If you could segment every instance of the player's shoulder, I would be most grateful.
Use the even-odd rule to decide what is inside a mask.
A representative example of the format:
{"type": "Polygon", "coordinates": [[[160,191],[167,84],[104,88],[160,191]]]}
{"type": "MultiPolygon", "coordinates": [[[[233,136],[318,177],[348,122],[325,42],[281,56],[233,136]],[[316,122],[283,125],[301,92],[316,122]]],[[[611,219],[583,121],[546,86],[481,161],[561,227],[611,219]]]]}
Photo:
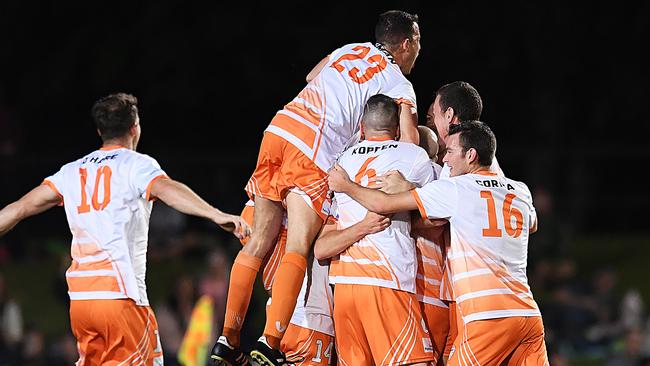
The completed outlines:
{"type": "Polygon", "coordinates": [[[426,160],[430,161],[427,151],[418,145],[408,142],[395,141],[398,145],[400,152],[404,152],[409,155],[405,157],[419,158],[423,158],[426,160]]]}

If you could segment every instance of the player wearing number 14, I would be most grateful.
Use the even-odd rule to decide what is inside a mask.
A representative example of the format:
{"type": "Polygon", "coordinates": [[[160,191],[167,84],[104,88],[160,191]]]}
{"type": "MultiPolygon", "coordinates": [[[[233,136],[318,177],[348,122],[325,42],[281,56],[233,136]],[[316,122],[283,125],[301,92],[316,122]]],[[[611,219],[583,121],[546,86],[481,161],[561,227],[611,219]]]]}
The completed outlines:
{"type": "Polygon", "coordinates": [[[400,141],[418,143],[416,98],[412,84],[404,77],[411,72],[420,50],[420,35],[417,16],[395,10],[381,14],[375,29],[376,45],[370,42],[349,44],[337,49],[319,63],[307,77],[308,84],[273,117],[262,138],[256,167],[245,189],[255,204],[254,222],[251,238],[237,256],[232,268],[222,336],[217,339],[211,358],[221,365],[245,365],[245,360],[240,347],[240,335],[256,277],[263,260],[275,244],[285,210],[288,218],[286,251],[277,269],[263,335],[251,353],[253,359],[265,366],[275,366],[283,364],[285,356],[277,352],[296,304],[296,300],[306,272],[307,260],[313,243],[328,215],[328,201],[327,172],[339,154],[359,141],[360,121],[364,106],[371,96],[381,93],[400,102],[400,141]]]}
{"type": "Polygon", "coordinates": [[[163,361],[156,320],[148,301],[145,280],[148,228],[153,199],[157,198],[181,212],[209,219],[240,237],[248,233],[248,226],[237,216],[226,214],[208,204],[186,186],[169,178],[153,158],[135,151],[141,132],[136,97],[120,93],[107,96],[96,102],[92,110],[97,129],[103,141],[103,147],[77,160],[67,164],[22,198],[0,210],[0,238],[21,220],[44,211],[56,205],[64,206],[72,236],[71,251],[72,263],[66,274],[70,304],[70,317],[72,330],[76,338],[80,358],[76,365],[112,365],[123,364],[162,365],[163,361]]]}

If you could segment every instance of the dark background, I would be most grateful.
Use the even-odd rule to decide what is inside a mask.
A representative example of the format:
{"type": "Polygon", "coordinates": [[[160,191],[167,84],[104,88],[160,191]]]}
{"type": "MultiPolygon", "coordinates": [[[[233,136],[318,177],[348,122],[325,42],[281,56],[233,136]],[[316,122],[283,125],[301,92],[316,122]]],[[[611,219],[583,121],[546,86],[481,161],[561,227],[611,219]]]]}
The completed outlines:
{"type": "MultiPolygon", "coordinates": [[[[498,159],[507,176],[528,183],[540,212],[540,233],[531,239],[531,268],[549,258],[570,258],[569,278],[585,282],[604,267],[620,278],[619,295],[631,288],[639,288],[646,301],[650,301],[650,287],[644,265],[650,260],[650,235],[647,224],[650,201],[645,173],[650,155],[648,110],[649,84],[650,2],[606,2],[575,4],[568,2],[484,1],[316,2],[208,2],[204,4],[177,1],[89,2],[85,3],[0,1],[0,208],[15,200],[60,167],[101,145],[90,118],[90,109],[95,100],[112,92],[129,92],[138,97],[143,135],[138,150],[156,158],[170,176],[186,183],[215,206],[237,214],[246,200],[243,188],[254,167],[262,133],[276,111],[293,98],[304,85],[307,73],[323,57],[345,43],[372,41],[377,14],[395,8],[419,14],[422,50],[410,78],[416,90],[421,125],[438,86],[457,80],[468,81],[478,89],[484,101],[483,120],[491,125],[498,139],[498,159]]],[[[53,237],[70,240],[62,209],[53,209],[18,226],[0,242],[0,266],[29,273],[34,258],[49,257],[38,248],[53,237]]],[[[189,229],[214,232],[214,227],[204,221],[189,218],[189,229]]],[[[536,295],[546,289],[552,298],[558,286],[545,288],[542,280],[533,285],[536,295]]],[[[567,268],[559,264],[549,270],[558,273],[567,268]]],[[[218,240],[229,240],[218,231],[218,240]]]]}
{"type": "Polygon", "coordinates": [[[100,144],[89,117],[89,108],[97,98],[116,91],[130,92],[140,98],[143,136],[139,150],[156,157],[172,176],[187,182],[228,209],[238,211],[244,196],[242,188],[253,167],[262,132],[276,111],[293,98],[304,84],[304,77],[321,58],[344,43],[373,40],[374,23],[379,12],[397,7],[421,15],[422,51],[410,78],[418,96],[421,123],[437,87],[451,81],[465,80],[477,87],[485,104],[483,119],[494,128],[499,142],[498,155],[506,173],[535,187],[542,184],[557,195],[559,208],[583,230],[612,231],[643,231],[650,201],[645,180],[636,179],[648,158],[646,104],[650,95],[647,48],[650,32],[650,3],[617,5],[611,3],[580,6],[558,2],[455,2],[451,4],[422,1],[358,3],[346,2],[321,5],[279,2],[212,4],[151,1],[147,2],[75,4],[54,2],[41,4],[19,1],[3,1],[0,7],[0,72],[1,139],[13,142],[14,147],[2,157],[39,167],[30,175],[2,174],[3,203],[8,202],[68,161],[89,152],[100,144]],[[188,164],[202,171],[232,167],[221,191],[207,186],[203,174],[183,170],[188,164]]]}

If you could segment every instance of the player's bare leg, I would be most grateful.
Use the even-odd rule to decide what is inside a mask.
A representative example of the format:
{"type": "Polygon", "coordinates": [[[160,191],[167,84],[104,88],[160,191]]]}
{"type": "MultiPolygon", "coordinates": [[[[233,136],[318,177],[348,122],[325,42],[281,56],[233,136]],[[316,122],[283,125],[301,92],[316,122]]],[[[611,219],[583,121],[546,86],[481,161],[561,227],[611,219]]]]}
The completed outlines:
{"type": "Polygon", "coordinates": [[[281,340],[292,316],[305,274],[307,265],[307,257],[314,241],[322,227],[323,221],[319,215],[308,205],[303,197],[299,193],[290,192],[286,197],[288,224],[286,251],[277,270],[272,290],[272,296],[263,337],[251,354],[254,360],[265,366],[277,366],[283,363],[283,356],[279,350],[281,340]]]}
{"type": "Polygon", "coordinates": [[[244,355],[238,348],[240,344],[240,333],[250,300],[255,280],[263,259],[276,242],[281,227],[284,210],[281,203],[260,197],[256,197],[252,232],[250,240],[240,251],[236,258],[231,271],[230,282],[223,331],[221,336],[213,349],[211,358],[216,362],[230,366],[245,365],[247,361],[244,355]]]}

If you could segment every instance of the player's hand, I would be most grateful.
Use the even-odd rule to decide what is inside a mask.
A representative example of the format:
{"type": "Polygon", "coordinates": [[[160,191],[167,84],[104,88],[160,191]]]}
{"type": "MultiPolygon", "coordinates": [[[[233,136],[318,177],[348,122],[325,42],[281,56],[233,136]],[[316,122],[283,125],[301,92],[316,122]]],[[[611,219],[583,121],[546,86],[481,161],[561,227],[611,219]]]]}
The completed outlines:
{"type": "Polygon", "coordinates": [[[234,234],[238,239],[243,239],[250,236],[251,230],[249,226],[240,216],[222,213],[219,214],[212,220],[217,224],[223,229],[234,234]]]}
{"type": "Polygon", "coordinates": [[[377,188],[384,192],[388,194],[395,194],[399,193],[406,192],[417,187],[410,182],[406,180],[400,172],[396,170],[390,170],[386,174],[369,179],[369,185],[373,185],[373,188],[377,188]]]}
{"type": "Polygon", "coordinates": [[[390,225],[391,221],[389,217],[387,216],[368,211],[365,217],[360,223],[363,227],[367,235],[376,233],[384,230],[390,225]]]}
{"type": "Polygon", "coordinates": [[[351,181],[346,171],[337,164],[327,173],[329,174],[328,179],[328,183],[330,191],[339,192],[344,192],[351,182],[351,181]]]}

